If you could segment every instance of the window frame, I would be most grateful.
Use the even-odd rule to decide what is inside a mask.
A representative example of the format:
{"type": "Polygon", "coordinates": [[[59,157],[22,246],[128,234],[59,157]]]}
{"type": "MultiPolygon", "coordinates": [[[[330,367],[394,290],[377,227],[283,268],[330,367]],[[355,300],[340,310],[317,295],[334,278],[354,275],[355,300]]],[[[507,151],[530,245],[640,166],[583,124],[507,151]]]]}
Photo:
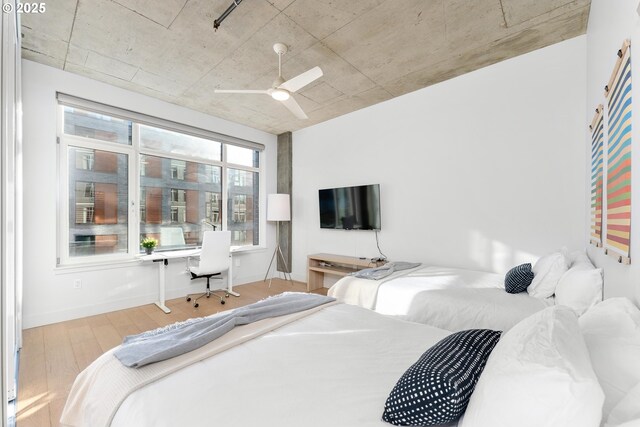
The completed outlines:
{"type": "MultiPolygon", "coordinates": [[[[236,144],[233,137],[211,139],[198,133],[199,129],[194,128],[194,132],[183,132],[190,126],[180,124],[176,129],[153,123],[137,121],[135,117],[125,117],[113,114],[107,109],[103,110],[91,107],[92,101],[86,101],[90,106],[70,105],[59,100],[56,106],[58,124],[57,135],[58,154],[57,213],[57,242],[56,267],[86,266],[96,264],[107,264],[134,260],[142,253],[139,242],[140,232],[140,202],[141,168],[140,163],[142,156],[154,156],[166,159],[200,163],[220,168],[219,230],[228,230],[228,172],[229,168],[257,173],[259,181],[258,192],[255,196],[260,206],[264,206],[266,195],[264,175],[265,160],[264,145],[250,142],[245,145],[236,144]],[[69,195],[69,147],[104,151],[127,155],[128,184],[127,253],[89,255],[74,257],[70,256],[69,195]],[[132,121],[131,145],[68,134],[64,133],[65,107],[70,107],[132,121]],[[221,160],[217,161],[196,156],[190,156],[150,149],[141,148],[140,139],[140,125],[151,126],[171,131],[213,140],[221,144],[221,160]],[[258,152],[258,168],[226,162],[228,145],[240,146],[258,152]]],[[[258,244],[244,245],[242,250],[265,249],[266,214],[260,208],[258,222],[258,244]]]]}
{"type": "MultiPolygon", "coordinates": [[[[58,139],[59,153],[58,157],[59,173],[58,191],[59,195],[58,204],[58,243],[57,265],[64,265],[94,263],[101,263],[113,261],[120,261],[129,259],[136,253],[133,244],[131,223],[133,214],[136,218],[137,203],[132,205],[132,196],[137,195],[137,190],[135,186],[137,180],[134,175],[137,170],[133,164],[136,157],[133,145],[126,145],[91,139],[63,133],[64,109],[60,105],[59,114],[59,132],[58,139]],[[127,253],[103,254],[81,257],[71,257],[69,253],[69,246],[70,242],[69,235],[69,220],[70,216],[69,203],[70,198],[69,189],[69,147],[76,147],[127,155],[127,188],[128,192],[127,243],[127,253]]],[[[75,166],[75,157],[73,161],[75,166]]]]}

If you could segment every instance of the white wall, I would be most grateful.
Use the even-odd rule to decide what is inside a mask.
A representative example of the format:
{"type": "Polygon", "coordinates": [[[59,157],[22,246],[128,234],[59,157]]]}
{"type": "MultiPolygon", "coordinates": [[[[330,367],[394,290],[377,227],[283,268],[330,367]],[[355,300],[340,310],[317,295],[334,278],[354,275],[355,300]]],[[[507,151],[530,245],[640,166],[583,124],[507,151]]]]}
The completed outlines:
{"type": "Polygon", "coordinates": [[[585,215],[584,177],[586,165],[585,134],[586,36],[581,36],[456,78],[293,133],[293,269],[295,279],[305,279],[306,254],[321,252],[367,257],[378,256],[373,232],[321,230],[319,226],[318,188],[377,183],[381,186],[382,230],[379,235],[382,251],[392,260],[414,261],[501,272],[565,245],[572,249],[584,247],[585,215]]]}
{"type": "MultiPolygon", "coordinates": [[[[157,297],[157,265],[152,263],[127,265],[116,268],[95,268],[87,271],[56,269],[57,166],[56,127],[57,112],[56,91],[214,131],[265,144],[265,170],[266,193],[276,191],[276,136],[214,117],[26,60],[23,65],[24,158],[25,181],[24,186],[24,239],[25,261],[24,288],[24,324],[25,328],[153,302],[157,297]],[[82,280],[82,289],[74,289],[73,284],[76,279],[82,280]]],[[[262,279],[275,243],[275,227],[267,225],[267,249],[233,256],[241,265],[234,267],[234,285],[262,279]]],[[[195,290],[195,283],[190,286],[184,262],[172,262],[167,269],[167,298],[175,298],[195,290]]],[[[204,284],[199,282],[198,287],[203,288],[204,284]]]]}
{"type": "MultiPolygon", "coordinates": [[[[640,19],[636,11],[638,0],[592,0],[587,36],[587,113],[583,123],[590,123],[595,109],[599,103],[605,104],[604,87],[608,82],[617,57],[616,53],[621,46],[624,39],[631,39],[632,75],[632,99],[636,106],[632,119],[633,144],[632,159],[632,186],[635,190],[632,200],[632,231],[630,251],[632,265],[628,266],[618,264],[615,259],[604,254],[603,248],[589,247],[589,255],[596,265],[605,269],[605,297],[620,296],[635,297],[637,303],[640,303],[640,198],[635,195],[640,187],[640,175],[638,167],[640,163],[640,93],[640,64],[638,60],[640,56],[640,19]]],[[[586,191],[590,191],[590,180],[587,174],[585,178],[586,191]]],[[[588,199],[585,211],[588,210],[588,199]]],[[[591,149],[587,145],[586,150],[591,149]]]]}

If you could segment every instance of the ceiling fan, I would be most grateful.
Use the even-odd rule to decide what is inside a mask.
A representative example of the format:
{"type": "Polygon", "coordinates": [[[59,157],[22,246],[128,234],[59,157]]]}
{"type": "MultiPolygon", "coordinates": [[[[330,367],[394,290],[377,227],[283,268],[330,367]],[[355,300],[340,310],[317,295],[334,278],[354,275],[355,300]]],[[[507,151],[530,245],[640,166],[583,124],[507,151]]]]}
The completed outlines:
{"type": "Polygon", "coordinates": [[[322,70],[317,66],[297,76],[285,81],[281,71],[282,66],[281,61],[282,57],[288,50],[287,46],[282,43],[276,43],[273,47],[274,51],[278,54],[279,75],[273,83],[271,88],[264,90],[224,90],[216,89],[215,93],[261,94],[269,95],[274,99],[281,102],[288,109],[299,119],[307,119],[308,117],[299,105],[291,95],[310,83],[323,76],[322,70]]]}

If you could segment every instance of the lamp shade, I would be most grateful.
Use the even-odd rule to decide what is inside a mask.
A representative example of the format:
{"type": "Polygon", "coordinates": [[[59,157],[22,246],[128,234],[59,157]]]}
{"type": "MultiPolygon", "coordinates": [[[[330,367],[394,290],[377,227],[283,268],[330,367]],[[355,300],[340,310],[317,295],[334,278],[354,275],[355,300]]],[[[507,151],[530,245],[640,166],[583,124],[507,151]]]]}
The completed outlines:
{"type": "Polygon", "coordinates": [[[290,221],[291,217],[290,212],[290,194],[269,194],[267,201],[267,221],[290,221]]]}

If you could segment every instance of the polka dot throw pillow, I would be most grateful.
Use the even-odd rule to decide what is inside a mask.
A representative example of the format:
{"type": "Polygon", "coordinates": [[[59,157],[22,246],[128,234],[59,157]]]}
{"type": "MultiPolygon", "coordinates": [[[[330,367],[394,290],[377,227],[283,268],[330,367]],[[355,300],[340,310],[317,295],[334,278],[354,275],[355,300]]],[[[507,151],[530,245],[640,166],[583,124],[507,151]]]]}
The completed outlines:
{"type": "Polygon", "coordinates": [[[426,351],[400,378],[387,399],[382,419],[394,425],[407,426],[431,426],[455,421],[464,413],[476,383],[492,350],[499,340],[501,332],[483,329],[475,329],[455,333],[445,338],[426,351]]]}

